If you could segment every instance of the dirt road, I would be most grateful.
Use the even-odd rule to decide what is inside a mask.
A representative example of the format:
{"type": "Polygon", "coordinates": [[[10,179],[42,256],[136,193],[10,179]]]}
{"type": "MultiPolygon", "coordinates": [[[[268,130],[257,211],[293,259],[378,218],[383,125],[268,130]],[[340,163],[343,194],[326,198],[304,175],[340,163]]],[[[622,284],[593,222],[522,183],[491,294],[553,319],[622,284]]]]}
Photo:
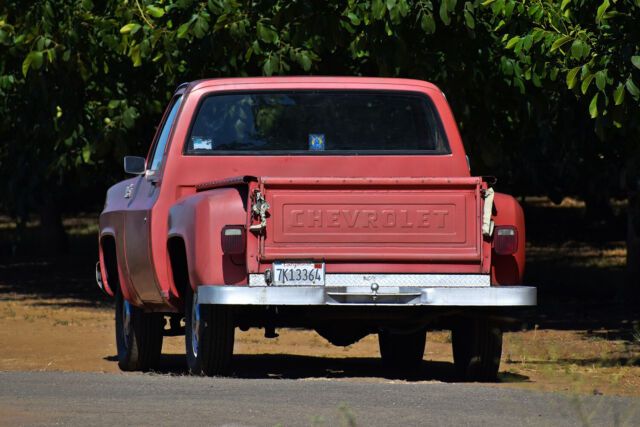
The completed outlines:
{"type": "Polygon", "coordinates": [[[456,384],[388,382],[370,382],[347,380],[307,379],[298,380],[274,379],[203,378],[181,376],[43,372],[0,372],[0,424],[57,425],[222,425],[230,426],[277,425],[377,425],[417,425],[458,426],[465,425],[520,426],[639,425],[638,399],[626,397],[569,395],[456,384]]]}

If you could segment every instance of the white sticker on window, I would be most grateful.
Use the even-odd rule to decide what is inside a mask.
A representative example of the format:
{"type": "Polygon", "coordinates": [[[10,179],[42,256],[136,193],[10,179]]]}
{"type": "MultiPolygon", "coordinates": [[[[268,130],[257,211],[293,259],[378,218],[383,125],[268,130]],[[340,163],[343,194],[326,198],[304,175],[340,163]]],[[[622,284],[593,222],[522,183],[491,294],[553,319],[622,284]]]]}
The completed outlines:
{"type": "Polygon", "coordinates": [[[212,140],[213,139],[207,139],[200,137],[192,137],[193,149],[196,150],[211,150],[213,145],[212,140]]]}

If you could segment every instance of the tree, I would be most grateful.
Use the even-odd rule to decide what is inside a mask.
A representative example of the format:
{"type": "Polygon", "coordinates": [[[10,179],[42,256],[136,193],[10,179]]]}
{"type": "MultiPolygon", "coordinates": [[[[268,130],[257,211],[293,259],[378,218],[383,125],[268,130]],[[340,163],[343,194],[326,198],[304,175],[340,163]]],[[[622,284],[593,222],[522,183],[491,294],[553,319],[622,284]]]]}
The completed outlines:
{"type": "MultiPolygon", "coordinates": [[[[393,76],[426,79],[439,85],[448,95],[469,152],[474,174],[496,173],[501,179],[501,189],[519,194],[550,194],[555,200],[566,194],[577,194],[586,199],[590,207],[602,205],[611,196],[630,197],[630,206],[636,206],[638,151],[638,49],[637,0],[620,0],[616,3],[578,0],[524,2],[512,0],[463,1],[451,0],[350,0],[341,3],[318,0],[206,0],[38,0],[25,8],[18,0],[0,4],[0,82],[3,144],[0,148],[0,185],[10,196],[4,203],[13,215],[23,218],[35,208],[45,206],[48,193],[60,204],[90,190],[102,197],[104,187],[120,175],[120,160],[125,153],[144,153],[160,115],[174,87],[183,81],[209,77],[300,74],[393,76]]],[[[630,237],[630,261],[635,254],[630,237]]]]}
{"type": "Polygon", "coordinates": [[[113,173],[102,173],[112,171],[113,157],[120,159],[134,146],[126,139],[139,134],[148,134],[149,130],[134,129],[136,119],[159,115],[163,102],[152,102],[165,95],[166,89],[162,87],[160,96],[148,97],[148,86],[141,81],[142,73],[130,75],[129,59],[120,53],[117,21],[110,18],[111,10],[106,2],[98,11],[91,1],[35,1],[26,7],[19,1],[4,2],[0,7],[0,45],[3,51],[0,61],[0,86],[2,126],[0,132],[3,143],[0,149],[0,185],[3,191],[3,207],[17,219],[19,228],[23,228],[30,213],[38,210],[41,221],[41,240],[45,250],[64,247],[65,239],[60,216],[62,206],[80,207],[80,202],[94,202],[103,198],[105,185],[112,180],[113,173]],[[144,85],[146,94],[138,88],[144,85]],[[100,193],[92,191],[101,186],[100,193]]]}
{"type": "MultiPolygon", "coordinates": [[[[482,4],[492,9],[493,18],[489,21],[501,37],[504,47],[512,52],[510,60],[519,65],[527,79],[535,86],[541,86],[543,80],[555,94],[576,107],[578,118],[588,113],[595,136],[560,142],[580,154],[588,168],[582,176],[581,182],[587,202],[601,203],[614,195],[628,198],[627,263],[630,281],[635,285],[640,269],[640,20],[640,1],[621,0],[613,4],[609,1],[565,0],[561,2],[540,2],[531,7],[525,7],[524,3],[499,0],[488,0],[482,4]]],[[[563,115],[558,115],[558,127],[562,125],[563,115]]],[[[640,289],[634,286],[635,295],[640,298],[640,289]]]]}

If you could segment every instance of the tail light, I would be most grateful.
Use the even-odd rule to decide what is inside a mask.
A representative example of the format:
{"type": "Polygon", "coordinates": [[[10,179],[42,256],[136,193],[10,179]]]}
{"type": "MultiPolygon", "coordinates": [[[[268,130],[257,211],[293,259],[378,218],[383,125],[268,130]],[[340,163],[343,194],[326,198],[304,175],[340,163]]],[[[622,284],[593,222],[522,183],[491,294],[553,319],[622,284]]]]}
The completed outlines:
{"type": "Polygon", "coordinates": [[[518,243],[518,232],[516,227],[512,226],[496,226],[494,232],[494,249],[497,255],[509,255],[517,253],[518,243]]]}
{"type": "Polygon", "coordinates": [[[228,255],[237,254],[241,254],[245,252],[246,242],[246,236],[245,227],[242,225],[228,225],[223,228],[221,234],[221,245],[223,253],[228,255]]]}

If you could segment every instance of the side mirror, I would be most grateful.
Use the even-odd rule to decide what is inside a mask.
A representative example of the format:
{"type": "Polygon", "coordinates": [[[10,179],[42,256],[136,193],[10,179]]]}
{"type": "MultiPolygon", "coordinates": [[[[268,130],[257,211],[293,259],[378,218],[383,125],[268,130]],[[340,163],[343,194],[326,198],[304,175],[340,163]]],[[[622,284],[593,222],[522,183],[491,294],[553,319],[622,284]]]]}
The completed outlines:
{"type": "Polygon", "coordinates": [[[146,159],[141,157],[135,156],[124,156],[124,168],[125,172],[130,174],[139,175],[145,173],[146,159]]]}

